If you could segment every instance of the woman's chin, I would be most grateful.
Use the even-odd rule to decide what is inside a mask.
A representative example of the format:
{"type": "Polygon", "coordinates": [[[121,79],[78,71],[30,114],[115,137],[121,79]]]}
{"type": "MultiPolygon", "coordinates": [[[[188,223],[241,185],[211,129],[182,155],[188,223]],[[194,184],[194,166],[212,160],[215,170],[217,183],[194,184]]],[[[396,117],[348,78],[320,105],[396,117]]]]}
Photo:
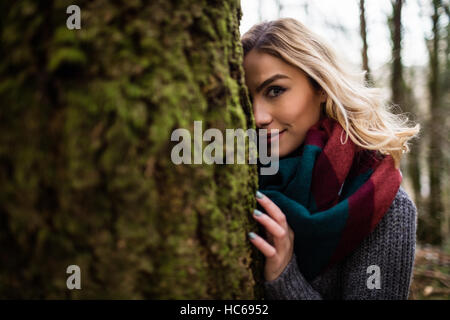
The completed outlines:
{"type": "Polygon", "coordinates": [[[283,149],[280,145],[277,149],[274,145],[274,150],[272,150],[272,147],[273,146],[269,145],[270,155],[271,158],[281,158],[283,157],[287,154],[283,149]]]}

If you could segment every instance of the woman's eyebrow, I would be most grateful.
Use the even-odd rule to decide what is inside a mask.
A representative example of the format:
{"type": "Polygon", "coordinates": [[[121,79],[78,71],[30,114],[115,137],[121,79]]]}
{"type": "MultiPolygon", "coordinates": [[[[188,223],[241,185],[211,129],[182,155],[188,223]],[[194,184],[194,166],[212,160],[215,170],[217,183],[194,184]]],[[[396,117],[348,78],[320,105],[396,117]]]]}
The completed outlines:
{"type": "Polygon", "coordinates": [[[278,79],[283,78],[290,78],[286,75],[280,74],[276,74],[272,76],[264,81],[256,88],[256,92],[259,93],[264,87],[268,85],[272,82],[278,79]]]}

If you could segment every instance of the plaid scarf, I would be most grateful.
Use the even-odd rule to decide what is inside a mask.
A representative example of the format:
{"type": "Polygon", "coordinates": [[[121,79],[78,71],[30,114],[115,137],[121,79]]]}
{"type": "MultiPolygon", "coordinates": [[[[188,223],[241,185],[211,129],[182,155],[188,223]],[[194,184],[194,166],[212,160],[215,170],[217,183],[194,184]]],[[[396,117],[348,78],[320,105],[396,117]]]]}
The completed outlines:
{"type": "Polygon", "coordinates": [[[288,156],[279,159],[279,171],[274,175],[259,175],[259,190],[272,200],[286,216],[288,224],[294,231],[294,249],[300,271],[307,280],[311,280],[349,255],[376,226],[389,208],[400,186],[402,179],[401,171],[395,168],[393,159],[390,155],[384,156],[378,152],[360,148],[349,139],[342,145],[339,138],[346,134],[338,122],[323,115],[318,122],[310,128],[302,145],[288,156]]]}

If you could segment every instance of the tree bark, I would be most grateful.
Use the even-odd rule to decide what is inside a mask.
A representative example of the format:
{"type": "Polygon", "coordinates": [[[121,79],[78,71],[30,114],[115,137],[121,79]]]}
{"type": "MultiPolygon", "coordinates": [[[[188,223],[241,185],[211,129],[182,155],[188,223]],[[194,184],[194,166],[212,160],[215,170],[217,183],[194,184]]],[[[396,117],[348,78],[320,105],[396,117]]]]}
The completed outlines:
{"type": "Polygon", "coordinates": [[[365,0],[360,0],[360,33],[363,45],[362,52],[362,69],[366,71],[365,78],[366,83],[371,86],[373,85],[373,81],[370,70],[369,66],[368,57],[367,31],[366,17],[365,10],[365,0]]]}
{"type": "MultiPolygon", "coordinates": [[[[392,43],[392,73],[391,78],[392,102],[400,107],[400,111],[412,114],[417,114],[413,91],[410,86],[405,80],[404,73],[404,69],[402,61],[402,46],[401,46],[403,35],[402,28],[402,11],[404,0],[394,0],[392,3],[392,15],[389,19],[389,23],[392,43]]],[[[420,167],[419,163],[420,149],[420,144],[418,140],[413,140],[410,144],[410,153],[406,155],[405,159],[402,163],[402,167],[404,167],[413,189],[415,203],[419,210],[419,212],[423,212],[422,200],[420,192],[421,187],[420,180],[420,167]]]]}
{"type": "MultiPolygon", "coordinates": [[[[396,0],[392,2],[393,12],[391,19],[392,59],[393,57],[392,68],[392,99],[393,103],[399,105],[402,111],[417,115],[417,111],[415,105],[415,99],[411,88],[406,82],[404,78],[404,69],[402,61],[402,49],[401,45],[403,37],[402,15],[402,11],[404,0],[396,0]]],[[[420,148],[420,142],[414,139],[410,144],[410,152],[405,158],[404,165],[413,189],[415,202],[418,208],[422,210],[422,200],[420,192],[421,187],[420,180],[420,168],[419,164],[420,148]]]]}
{"type": "Polygon", "coordinates": [[[430,194],[428,208],[429,206],[429,218],[426,226],[427,230],[422,233],[426,234],[427,242],[436,245],[442,244],[441,229],[441,218],[443,214],[442,193],[442,185],[441,176],[444,171],[441,139],[443,127],[442,122],[443,115],[441,104],[441,79],[439,70],[440,66],[439,59],[439,48],[440,36],[439,19],[440,17],[439,8],[441,4],[439,0],[433,0],[432,31],[433,36],[429,50],[430,58],[430,76],[429,80],[430,106],[431,115],[428,127],[430,130],[430,147],[429,154],[430,176],[430,194]]]}
{"type": "Polygon", "coordinates": [[[401,50],[402,28],[401,20],[403,0],[392,0],[392,5],[393,11],[392,15],[389,20],[390,29],[391,33],[392,45],[392,73],[391,77],[392,99],[393,103],[398,104],[402,107],[404,100],[404,91],[405,87],[403,75],[403,67],[401,59],[401,50]]]}
{"type": "Polygon", "coordinates": [[[1,17],[0,107],[0,298],[11,298],[142,299],[249,299],[261,297],[262,257],[246,238],[246,233],[258,227],[250,214],[255,206],[254,192],[257,186],[256,165],[175,165],[171,160],[171,134],[175,128],[187,128],[192,134],[194,120],[203,120],[203,128],[253,128],[254,123],[243,75],[239,25],[242,14],[238,0],[200,2],[167,0],[151,1],[77,1],[81,11],[81,30],[69,30],[66,25],[68,1],[30,1],[2,3],[1,17]],[[66,267],[77,264],[81,270],[81,290],[67,290],[66,267]]]}

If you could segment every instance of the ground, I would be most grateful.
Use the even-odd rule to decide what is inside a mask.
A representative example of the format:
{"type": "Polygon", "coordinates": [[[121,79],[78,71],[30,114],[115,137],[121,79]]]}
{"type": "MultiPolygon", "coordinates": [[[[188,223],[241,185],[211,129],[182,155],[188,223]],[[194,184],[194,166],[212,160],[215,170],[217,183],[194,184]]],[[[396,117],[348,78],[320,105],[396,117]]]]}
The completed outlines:
{"type": "Polygon", "coordinates": [[[428,245],[417,244],[413,279],[409,299],[412,300],[450,300],[450,243],[441,248],[428,245]]]}

